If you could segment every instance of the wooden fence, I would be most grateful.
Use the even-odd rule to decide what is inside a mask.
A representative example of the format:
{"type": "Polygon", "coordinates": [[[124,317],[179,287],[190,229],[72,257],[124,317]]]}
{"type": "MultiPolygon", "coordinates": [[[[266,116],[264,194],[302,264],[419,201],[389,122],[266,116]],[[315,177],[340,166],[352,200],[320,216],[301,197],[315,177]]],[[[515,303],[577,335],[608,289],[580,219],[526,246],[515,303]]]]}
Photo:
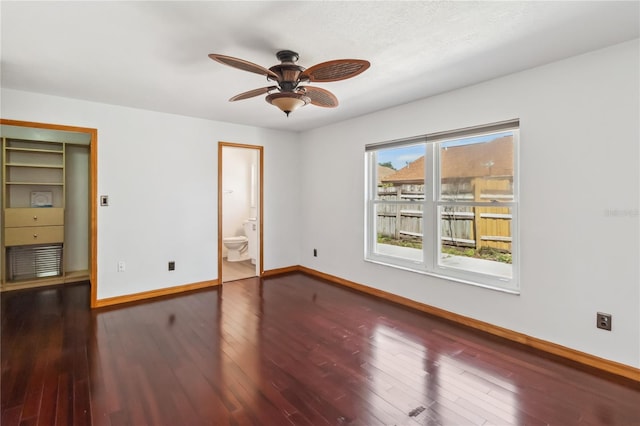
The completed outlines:
{"type": "MultiPolygon", "coordinates": [[[[511,215],[509,207],[496,206],[468,207],[448,207],[443,207],[440,213],[441,221],[441,240],[444,245],[474,248],[474,249],[491,248],[506,252],[511,252],[511,215]]],[[[378,199],[390,201],[407,201],[407,204],[377,204],[377,234],[395,239],[412,238],[422,239],[424,233],[422,227],[422,204],[412,203],[411,200],[422,201],[424,197],[423,185],[404,185],[400,187],[379,187],[378,199]]],[[[482,195],[490,193],[486,191],[478,191],[477,185],[472,185],[474,192],[457,193],[455,199],[469,201],[479,198],[487,198],[482,195]]],[[[504,193],[505,189],[491,188],[491,197],[499,196],[504,193]]]]}

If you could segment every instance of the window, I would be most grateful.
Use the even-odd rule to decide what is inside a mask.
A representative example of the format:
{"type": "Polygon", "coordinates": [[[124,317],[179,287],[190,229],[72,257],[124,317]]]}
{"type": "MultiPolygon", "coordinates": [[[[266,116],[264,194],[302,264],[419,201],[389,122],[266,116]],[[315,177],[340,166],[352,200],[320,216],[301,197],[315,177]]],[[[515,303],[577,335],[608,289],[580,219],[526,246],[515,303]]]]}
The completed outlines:
{"type": "Polygon", "coordinates": [[[367,175],[367,191],[365,256],[367,260],[464,282],[514,292],[518,291],[517,274],[517,160],[519,125],[517,120],[478,127],[423,136],[405,140],[368,145],[366,149],[367,175]]]}

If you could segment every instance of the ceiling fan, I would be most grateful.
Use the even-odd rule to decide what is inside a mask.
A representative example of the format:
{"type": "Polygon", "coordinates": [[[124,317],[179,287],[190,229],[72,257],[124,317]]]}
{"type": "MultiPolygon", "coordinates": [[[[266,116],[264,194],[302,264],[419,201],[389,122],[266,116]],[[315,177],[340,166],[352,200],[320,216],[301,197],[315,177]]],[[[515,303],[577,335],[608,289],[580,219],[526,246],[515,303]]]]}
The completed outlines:
{"type": "Polygon", "coordinates": [[[296,63],[299,58],[298,53],[290,50],[283,50],[276,53],[276,57],[282,62],[268,69],[248,61],[241,59],[218,54],[208,54],[210,58],[223,64],[246,71],[266,76],[268,80],[273,81],[277,84],[241,93],[229,99],[229,101],[236,101],[246,99],[268,93],[266,101],[282,110],[287,116],[297,108],[310,104],[322,107],[334,108],[338,106],[338,101],[335,95],[325,89],[300,84],[311,82],[316,82],[320,83],[338,81],[353,77],[367,70],[370,65],[369,61],[356,59],[339,59],[320,63],[306,69],[296,63]]]}

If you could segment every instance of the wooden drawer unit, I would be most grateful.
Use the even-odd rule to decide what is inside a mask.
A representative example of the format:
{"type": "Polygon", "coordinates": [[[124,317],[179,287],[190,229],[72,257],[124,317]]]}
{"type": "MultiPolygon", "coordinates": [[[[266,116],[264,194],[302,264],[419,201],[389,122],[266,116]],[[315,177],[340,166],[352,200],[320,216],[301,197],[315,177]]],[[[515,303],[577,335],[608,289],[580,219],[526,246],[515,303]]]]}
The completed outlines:
{"type": "Polygon", "coordinates": [[[6,247],[14,246],[57,243],[62,243],[64,240],[64,208],[10,208],[4,210],[4,242],[6,247]]]}
{"type": "Polygon", "coordinates": [[[37,227],[27,227],[5,228],[5,246],[11,246],[28,245],[54,243],[62,243],[64,239],[64,226],[39,226],[37,227]]]}
{"type": "Polygon", "coordinates": [[[63,225],[64,223],[64,209],[60,208],[12,208],[4,210],[5,224],[5,228],[42,226],[63,225]]]}

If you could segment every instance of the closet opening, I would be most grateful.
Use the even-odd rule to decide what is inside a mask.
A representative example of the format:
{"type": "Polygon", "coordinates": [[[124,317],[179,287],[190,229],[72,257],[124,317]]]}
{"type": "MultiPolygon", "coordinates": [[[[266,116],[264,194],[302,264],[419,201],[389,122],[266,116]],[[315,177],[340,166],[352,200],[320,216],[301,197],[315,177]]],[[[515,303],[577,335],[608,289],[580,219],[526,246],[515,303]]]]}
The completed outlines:
{"type": "Polygon", "coordinates": [[[1,266],[0,287],[2,291],[89,281],[92,285],[92,296],[96,295],[96,213],[94,203],[96,188],[96,151],[97,129],[0,119],[2,207],[0,214],[2,235],[0,261],[1,266]]]}

